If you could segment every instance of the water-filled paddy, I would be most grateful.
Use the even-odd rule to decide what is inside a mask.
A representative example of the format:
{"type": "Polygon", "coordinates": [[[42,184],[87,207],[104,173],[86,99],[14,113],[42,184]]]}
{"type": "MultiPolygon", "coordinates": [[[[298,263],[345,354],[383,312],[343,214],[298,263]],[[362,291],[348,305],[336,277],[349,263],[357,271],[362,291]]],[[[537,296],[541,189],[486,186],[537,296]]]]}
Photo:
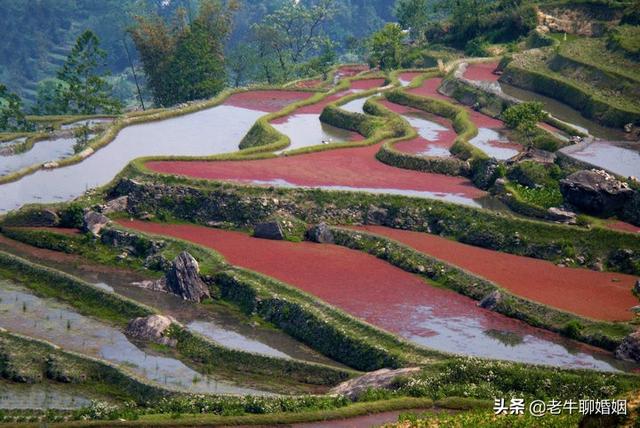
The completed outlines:
{"type": "Polygon", "coordinates": [[[91,119],[86,119],[66,124],[61,125],[60,129],[65,130],[73,129],[78,128],[84,126],[91,127],[104,124],[111,123],[115,119],[109,118],[95,118],[91,119]]]}
{"type": "Polygon", "coordinates": [[[360,229],[388,237],[441,260],[446,261],[494,282],[516,294],[541,303],[590,318],[614,321],[627,321],[633,319],[634,315],[630,309],[640,303],[631,291],[635,282],[635,277],[619,273],[599,272],[583,269],[559,267],[547,261],[509,254],[467,245],[431,234],[374,226],[364,226],[360,229]]]}
{"type": "Polygon", "coordinates": [[[24,384],[12,383],[0,381],[0,409],[10,410],[27,409],[34,410],[47,409],[70,410],[81,408],[90,405],[92,399],[85,393],[75,392],[67,385],[62,386],[48,383],[30,384],[24,384]]]}
{"type": "Polygon", "coordinates": [[[498,130],[482,127],[484,128],[478,128],[478,134],[468,142],[480,149],[489,156],[501,160],[505,160],[511,158],[519,153],[521,146],[510,142],[507,137],[498,130]]]}
{"type": "Polygon", "coordinates": [[[568,147],[562,150],[571,157],[587,163],[607,170],[623,177],[640,177],[640,143],[634,143],[601,141],[598,140],[588,144],[568,147]]]}
{"type": "Polygon", "coordinates": [[[408,194],[419,197],[436,198],[474,206],[482,206],[480,201],[487,193],[477,188],[466,178],[427,173],[397,168],[379,162],[375,157],[380,144],[366,147],[339,149],[293,156],[259,160],[242,161],[149,162],[145,165],[153,171],[214,180],[233,181],[240,183],[307,187],[357,191],[366,190],[381,193],[408,194]]]}
{"type": "Polygon", "coordinates": [[[335,143],[353,141],[362,138],[356,133],[341,129],[325,123],[321,122],[317,114],[297,114],[287,117],[285,122],[272,123],[275,129],[290,138],[290,144],[283,151],[291,150],[305,147],[331,143],[335,143]]]}
{"type": "Polygon", "coordinates": [[[30,150],[20,153],[5,155],[0,155],[0,176],[15,172],[32,165],[41,164],[46,162],[59,160],[74,154],[73,146],[77,143],[75,138],[71,137],[69,138],[61,138],[45,140],[34,143],[34,145],[30,150]]]}
{"type": "Polygon", "coordinates": [[[112,291],[157,309],[162,313],[172,316],[188,327],[210,338],[226,347],[273,356],[286,357],[333,365],[337,364],[278,330],[254,324],[244,316],[223,305],[212,303],[205,306],[186,301],[174,295],[152,291],[131,285],[135,282],[141,282],[149,278],[133,271],[93,264],[77,256],[29,246],[0,236],[0,249],[68,273],[100,287],[108,291],[112,291]]]}
{"type": "Polygon", "coordinates": [[[231,263],[266,274],[310,293],[366,321],[420,344],[444,351],[525,362],[562,366],[611,370],[619,364],[608,354],[532,327],[521,322],[478,307],[475,301],[448,290],[428,285],[421,279],[367,254],[332,245],[263,240],[250,237],[246,234],[191,225],[172,225],[121,220],[122,225],[142,231],[185,239],[218,251],[231,263]],[[246,256],[250,247],[251,257],[246,256]]]}
{"type": "Polygon", "coordinates": [[[107,324],[79,314],[69,307],[49,299],[42,299],[32,294],[26,289],[11,282],[0,279],[0,326],[9,331],[49,341],[65,349],[100,358],[119,365],[141,376],[172,388],[193,392],[210,393],[259,394],[260,391],[240,387],[202,375],[175,359],[152,354],[139,348],[127,339],[123,333],[107,324]]]}
{"type": "Polygon", "coordinates": [[[80,163],[52,170],[40,170],[17,181],[1,185],[0,213],[15,209],[26,203],[44,203],[65,201],[77,197],[90,188],[106,184],[133,159],[144,156],[167,155],[186,155],[199,156],[236,151],[242,138],[258,118],[263,115],[264,111],[232,106],[225,104],[194,113],[162,121],[145,123],[124,128],[111,143],[80,163]]]}

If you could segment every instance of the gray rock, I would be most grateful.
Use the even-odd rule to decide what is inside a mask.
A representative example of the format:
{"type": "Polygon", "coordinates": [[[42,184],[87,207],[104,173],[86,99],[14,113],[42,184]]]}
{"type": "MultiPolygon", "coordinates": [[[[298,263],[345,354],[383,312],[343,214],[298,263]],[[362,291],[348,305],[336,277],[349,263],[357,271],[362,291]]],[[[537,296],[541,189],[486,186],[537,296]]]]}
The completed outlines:
{"type": "Polygon", "coordinates": [[[488,158],[490,159],[478,160],[472,163],[472,174],[471,178],[474,184],[478,187],[485,190],[489,189],[499,177],[499,172],[498,168],[500,164],[495,158],[488,158]]]}
{"type": "Polygon", "coordinates": [[[140,340],[150,341],[175,348],[177,341],[165,336],[165,334],[172,324],[178,324],[176,320],[171,316],[157,315],[152,315],[145,317],[139,317],[134,319],[129,322],[125,332],[126,335],[132,338],[140,340]]]}
{"type": "Polygon", "coordinates": [[[502,294],[499,290],[495,290],[483,298],[478,304],[479,307],[490,310],[495,310],[496,307],[502,302],[503,298],[502,294]]]}
{"type": "Polygon", "coordinates": [[[128,196],[124,196],[118,197],[109,201],[101,207],[102,213],[107,214],[117,212],[123,212],[127,210],[128,204],[128,196]]]}
{"type": "Polygon", "coordinates": [[[627,361],[640,362],[640,330],[637,330],[626,337],[616,350],[615,354],[616,358],[627,361]]]}
{"type": "Polygon", "coordinates": [[[169,292],[167,285],[166,279],[163,278],[158,280],[145,280],[138,282],[134,282],[130,285],[141,288],[153,291],[162,292],[169,292]]]}
{"type": "Polygon", "coordinates": [[[419,373],[421,368],[413,367],[394,370],[388,369],[382,369],[374,371],[353,379],[344,382],[331,389],[330,394],[341,395],[345,396],[351,399],[356,399],[364,392],[372,388],[388,388],[392,387],[395,379],[402,376],[408,376],[419,373]]]}
{"type": "Polygon", "coordinates": [[[308,240],[318,243],[329,243],[331,244],[335,242],[333,234],[328,226],[324,222],[314,226],[307,231],[306,235],[308,240]]]}
{"type": "Polygon", "coordinates": [[[565,200],[585,212],[598,215],[613,215],[621,211],[625,204],[633,195],[635,192],[626,185],[604,171],[598,170],[582,170],[570,175],[566,179],[560,180],[560,189],[565,200]]]}
{"type": "Polygon", "coordinates": [[[84,214],[83,221],[82,231],[93,233],[94,236],[99,236],[103,228],[109,224],[110,220],[104,215],[100,213],[93,211],[88,211],[84,214]]]}
{"type": "Polygon", "coordinates": [[[560,208],[552,207],[547,210],[547,215],[549,220],[572,224],[576,222],[576,213],[570,211],[564,210],[560,208]]]}
{"type": "Polygon", "coordinates": [[[640,295],[640,279],[637,279],[633,289],[636,294],[640,295]]]}
{"type": "Polygon", "coordinates": [[[271,221],[257,224],[254,229],[254,233],[253,236],[257,238],[276,240],[283,240],[285,236],[284,237],[284,232],[279,222],[275,221],[271,221]]]}
{"type": "Polygon", "coordinates": [[[370,206],[367,212],[366,219],[366,224],[385,225],[388,220],[388,211],[387,209],[375,206],[370,206]]]}
{"type": "Polygon", "coordinates": [[[205,298],[209,298],[210,294],[207,286],[200,277],[199,272],[199,266],[197,261],[188,252],[183,251],[173,260],[171,269],[166,273],[166,282],[168,291],[181,297],[185,300],[200,302],[205,298]]]}

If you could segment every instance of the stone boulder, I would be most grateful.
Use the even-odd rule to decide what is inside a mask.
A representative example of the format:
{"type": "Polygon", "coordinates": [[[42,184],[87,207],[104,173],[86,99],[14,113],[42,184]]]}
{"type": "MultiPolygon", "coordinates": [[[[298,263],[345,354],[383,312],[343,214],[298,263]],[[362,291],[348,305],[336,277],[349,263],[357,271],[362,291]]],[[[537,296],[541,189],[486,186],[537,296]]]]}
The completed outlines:
{"type": "Polygon", "coordinates": [[[345,396],[353,400],[357,399],[361,394],[371,388],[392,388],[395,378],[417,374],[421,369],[416,367],[393,370],[387,368],[374,371],[353,379],[344,382],[331,389],[330,394],[341,395],[345,396]]]}
{"type": "Polygon", "coordinates": [[[210,298],[210,293],[208,287],[202,280],[199,274],[199,266],[197,261],[188,252],[183,251],[176,257],[172,263],[171,269],[166,273],[166,283],[168,291],[181,297],[185,300],[200,302],[206,298],[210,298]]]}
{"type": "Polygon", "coordinates": [[[640,279],[638,279],[635,284],[633,290],[639,297],[640,295],[640,279]]]}
{"type": "Polygon", "coordinates": [[[503,299],[503,295],[499,290],[495,290],[483,298],[478,304],[479,307],[489,310],[494,310],[501,303],[503,299]]]}
{"type": "Polygon", "coordinates": [[[375,206],[370,206],[367,212],[366,219],[366,224],[382,225],[386,225],[388,220],[389,214],[387,209],[375,206]]]}
{"type": "Polygon", "coordinates": [[[477,160],[472,163],[471,181],[478,187],[485,190],[489,189],[499,177],[499,162],[493,158],[477,160]]]}
{"type": "Polygon", "coordinates": [[[576,224],[576,213],[556,207],[552,207],[547,210],[547,219],[554,221],[571,224],[576,224]]]}
{"type": "Polygon", "coordinates": [[[152,315],[145,317],[139,317],[134,319],[129,322],[125,332],[126,335],[135,339],[149,341],[168,346],[175,347],[177,343],[177,340],[164,336],[168,329],[173,323],[178,324],[176,320],[172,317],[163,315],[152,315]]]}
{"type": "Polygon", "coordinates": [[[128,204],[128,196],[124,196],[118,197],[107,202],[101,207],[102,214],[108,214],[116,212],[123,212],[127,210],[128,204]]]}
{"type": "Polygon", "coordinates": [[[565,179],[560,180],[560,189],[565,201],[577,207],[585,212],[598,215],[613,215],[619,212],[624,206],[626,202],[630,200],[634,193],[627,185],[604,171],[600,170],[583,170],[572,174],[565,179]]]}
{"type": "Polygon", "coordinates": [[[82,230],[85,232],[90,232],[95,236],[99,236],[102,229],[108,225],[110,221],[109,218],[102,214],[95,211],[87,211],[83,217],[83,223],[82,230]]]}
{"type": "Polygon", "coordinates": [[[320,243],[327,243],[331,244],[335,242],[333,234],[328,226],[325,223],[321,223],[312,227],[306,232],[306,236],[308,240],[313,242],[320,243]]]}
{"type": "Polygon", "coordinates": [[[637,330],[626,337],[616,350],[615,354],[616,358],[627,361],[640,362],[640,330],[637,330]]]}
{"type": "Polygon", "coordinates": [[[271,222],[258,223],[255,227],[253,236],[257,238],[275,240],[283,240],[285,237],[282,227],[279,222],[275,221],[269,221],[271,222]]]}

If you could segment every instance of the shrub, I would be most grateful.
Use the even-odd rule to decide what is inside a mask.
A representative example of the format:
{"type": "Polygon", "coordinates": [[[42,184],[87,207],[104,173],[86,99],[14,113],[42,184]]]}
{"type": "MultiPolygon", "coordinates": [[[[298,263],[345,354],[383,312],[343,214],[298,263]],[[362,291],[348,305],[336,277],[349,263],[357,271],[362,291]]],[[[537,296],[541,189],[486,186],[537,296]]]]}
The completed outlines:
{"type": "Polygon", "coordinates": [[[544,119],[545,115],[546,115],[543,109],[544,105],[540,102],[524,102],[510,107],[503,112],[502,118],[508,127],[514,129],[526,132],[530,132],[534,130],[538,122],[544,119]]]}
{"type": "Polygon", "coordinates": [[[557,179],[561,177],[562,172],[558,165],[554,164],[549,165],[545,165],[532,161],[524,161],[515,165],[508,173],[508,178],[524,186],[530,187],[554,185],[557,185],[557,179]]]}
{"type": "Polygon", "coordinates": [[[82,206],[78,204],[71,204],[60,212],[60,216],[61,220],[60,225],[62,227],[74,228],[78,228],[82,227],[83,223],[84,210],[82,206]]]}
{"type": "Polygon", "coordinates": [[[569,320],[565,325],[562,334],[570,338],[575,339],[580,337],[581,332],[584,327],[580,321],[576,320],[569,320]]]}

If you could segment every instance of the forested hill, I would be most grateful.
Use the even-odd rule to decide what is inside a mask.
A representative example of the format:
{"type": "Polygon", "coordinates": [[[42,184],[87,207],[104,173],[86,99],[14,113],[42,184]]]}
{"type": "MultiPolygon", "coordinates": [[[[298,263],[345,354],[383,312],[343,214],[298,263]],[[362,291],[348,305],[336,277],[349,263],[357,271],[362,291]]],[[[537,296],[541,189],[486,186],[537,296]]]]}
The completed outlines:
{"type": "MultiPolygon", "coordinates": [[[[150,16],[156,13],[164,17],[172,17],[177,8],[182,7],[190,13],[197,13],[199,0],[1,0],[0,8],[0,80],[29,103],[35,100],[38,82],[54,77],[70,51],[76,39],[84,30],[91,29],[99,36],[102,48],[107,52],[107,61],[116,95],[121,98],[133,92],[127,69],[129,64],[123,42],[125,31],[132,23],[132,17],[136,15],[150,16]]],[[[381,27],[385,22],[393,19],[392,14],[393,0],[337,0],[339,11],[327,25],[326,32],[341,46],[345,41],[364,38],[381,27]]],[[[228,43],[232,45],[242,42],[243,36],[249,32],[249,27],[291,0],[241,0],[240,9],[235,13],[233,31],[228,43]]],[[[129,50],[135,61],[136,50],[129,38],[129,50]]]]}

